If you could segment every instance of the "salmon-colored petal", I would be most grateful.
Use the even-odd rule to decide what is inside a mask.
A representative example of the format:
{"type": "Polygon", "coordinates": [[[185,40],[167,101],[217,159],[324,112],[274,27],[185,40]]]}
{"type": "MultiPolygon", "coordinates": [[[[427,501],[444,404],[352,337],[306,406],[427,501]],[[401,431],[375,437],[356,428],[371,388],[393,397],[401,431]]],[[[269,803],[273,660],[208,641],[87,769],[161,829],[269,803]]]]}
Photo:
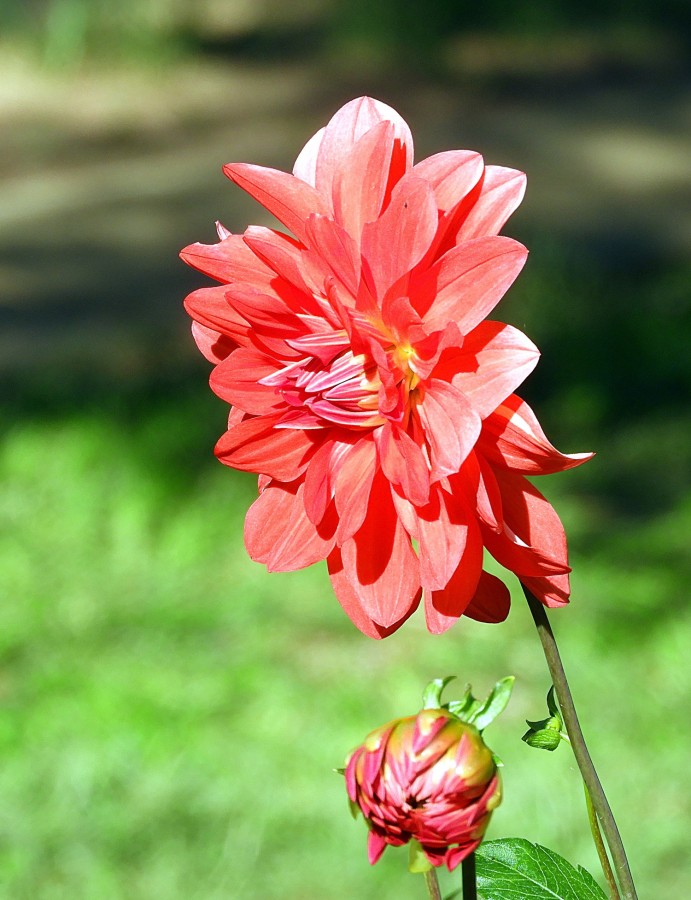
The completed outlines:
{"type": "Polygon", "coordinates": [[[451,150],[435,154],[417,163],[413,168],[413,173],[427,180],[433,188],[437,205],[440,212],[446,213],[457,205],[479,181],[483,174],[484,164],[482,156],[475,151],[463,150],[451,150]]]}
{"type": "Polygon", "coordinates": [[[400,486],[404,496],[417,506],[425,504],[429,500],[430,480],[429,467],[421,449],[400,426],[394,423],[387,423],[375,432],[379,460],[383,471],[388,480],[394,485],[400,486]]]}
{"type": "Polygon", "coordinates": [[[410,174],[403,177],[394,188],[389,206],[380,217],[364,226],[362,236],[363,271],[367,276],[374,293],[381,303],[386,292],[414,267],[425,256],[436,233],[438,216],[432,188],[424,179],[410,174]]]}
{"type": "Polygon", "coordinates": [[[314,436],[313,432],[275,427],[281,417],[268,416],[246,419],[234,426],[223,435],[216,444],[215,454],[223,464],[245,471],[258,472],[284,482],[293,481],[303,473],[318,446],[319,438],[314,436]]]}
{"type": "Polygon", "coordinates": [[[484,419],[506,399],[525,379],[535,367],[539,358],[539,351],[532,341],[516,328],[496,322],[484,321],[467,336],[462,348],[462,353],[453,360],[455,371],[450,381],[466,396],[479,416],[484,419]]]}
{"type": "Polygon", "coordinates": [[[373,620],[365,611],[357,594],[344,571],[341,553],[338,548],[334,548],[327,560],[328,568],[334,593],[343,609],[358,629],[366,635],[375,639],[383,639],[397,630],[418,607],[422,592],[418,591],[407,610],[400,619],[388,627],[384,627],[373,620]]]}
{"type": "Polygon", "coordinates": [[[419,278],[411,289],[415,307],[423,317],[427,329],[431,331],[443,329],[449,321],[455,322],[462,333],[467,334],[493,310],[523,268],[528,252],[524,246],[508,237],[492,236],[466,242],[450,250],[419,278]]]}
{"type": "Polygon", "coordinates": [[[370,503],[370,493],[376,470],[376,453],[374,440],[370,432],[364,437],[344,452],[340,461],[334,485],[334,493],[336,506],[340,519],[337,534],[338,545],[351,538],[361,527],[367,514],[370,503]]]}
{"type": "Polygon", "coordinates": [[[315,524],[321,521],[335,493],[335,483],[338,472],[343,461],[353,445],[357,440],[357,436],[345,435],[340,435],[336,438],[326,440],[312,458],[305,474],[305,483],[304,502],[307,515],[315,524]]]}
{"type": "Polygon", "coordinates": [[[418,560],[413,550],[409,537],[400,523],[393,505],[389,487],[383,475],[379,473],[375,478],[371,491],[371,500],[362,526],[354,537],[344,542],[341,551],[345,572],[359,599],[366,614],[383,627],[391,626],[407,614],[420,589],[418,560]]]}
{"type": "Polygon", "coordinates": [[[210,386],[218,396],[249,414],[260,416],[275,413],[287,407],[282,397],[272,388],[260,383],[261,379],[274,373],[278,367],[275,360],[252,348],[242,348],[236,350],[213,370],[210,379],[210,386]]]}
{"type": "Polygon", "coordinates": [[[485,169],[479,196],[458,230],[456,236],[456,243],[469,240],[486,235],[498,234],[510,216],[520,204],[525,193],[526,177],[524,173],[514,169],[489,165],[485,169]]]}
{"type": "Polygon", "coordinates": [[[332,118],[323,132],[317,153],[315,182],[318,190],[330,198],[336,175],[340,170],[352,146],[365,134],[382,121],[391,122],[394,129],[394,146],[392,154],[392,180],[397,180],[412,166],[413,152],[413,141],[408,125],[396,111],[382,102],[369,97],[360,97],[344,105],[332,118]]]}
{"type": "Polygon", "coordinates": [[[187,312],[198,323],[222,334],[229,338],[238,345],[247,345],[249,341],[249,325],[246,319],[237,312],[230,304],[227,298],[228,286],[224,285],[216,287],[198,289],[190,294],[185,298],[184,305],[187,312]]]}
{"type": "Polygon", "coordinates": [[[192,324],[192,333],[196,344],[202,354],[206,359],[214,364],[218,363],[225,359],[237,346],[236,342],[224,335],[195,321],[192,324]]]}
{"type": "Polygon", "coordinates": [[[452,384],[431,378],[426,384],[424,392],[417,403],[416,408],[430,451],[431,468],[433,480],[458,472],[462,464],[473,448],[480,432],[481,424],[480,419],[475,409],[462,392],[452,384]]]}
{"type": "Polygon", "coordinates": [[[507,618],[510,608],[511,599],[509,590],[501,580],[492,574],[483,571],[481,575],[474,595],[465,610],[464,615],[478,621],[488,623],[501,623],[507,618]]]}
{"type": "Polygon", "coordinates": [[[253,253],[243,240],[243,236],[229,234],[226,238],[215,244],[194,243],[184,248],[180,253],[180,258],[189,265],[220,282],[229,283],[237,280],[262,284],[267,284],[273,277],[271,270],[259,259],[253,253]]]}
{"type": "Polygon", "coordinates": [[[474,509],[480,521],[493,531],[500,532],[503,526],[502,506],[501,493],[492,469],[488,462],[478,453],[472,452],[465,461],[458,477],[453,480],[454,490],[461,491],[466,498],[466,502],[474,509]]]}
{"type": "Polygon", "coordinates": [[[311,216],[307,222],[306,240],[313,252],[320,259],[322,271],[328,272],[340,282],[353,302],[357,295],[360,278],[360,258],[357,243],[345,229],[332,220],[322,216],[311,216]]]}
{"type": "Polygon", "coordinates": [[[318,191],[306,182],[290,174],[271,168],[242,163],[230,163],[223,166],[224,174],[253,197],[291,231],[300,240],[304,235],[304,222],[311,213],[326,214],[330,211],[318,191]]]}
{"type": "Polygon", "coordinates": [[[425,599],[425,613],[428,630],[436,634],[442,633],[452,626],[466,610],[475,593],[482,570],[483,544],[479,529],[474,521],[468,519],[466,538],[461,558],[455,570],[442,590],[426,590],[424,595],[425,599]]]}
{"type": "Polygon", "coordinates": [[[457,568],[468,547],[469,538],[476,536],[479,541],[479,532],[469,512],[459,497],[455,497],[435,485],[428,506],[416,509],[419,547],[420,579],[422,587],[428,591],[440,591],[446,587],[457,568]]]}
{"type": "Polygon", "coordinates": [[[321,128],[310,139],[299,154],[295,162],[293,169],[293,174],[314,187],[316,184],[316,171],[318,154],[325,130],[325,128],[321,128]]]}
{"type": "Polygon", "coordinates": [[[485,419],[479,443],[482,452],[492,463],[519,473],[530,475],[549,474],[569,469],[582,464],[593,457],[593,453],[562,454],[547,439],[533,411],[525,401],[513,393],[496,410],[485,419]]]}
{"type": "Polygon", "coordinates": [[[334,509],[317,527],[310,521],[305,512],[303,501],[304,483],[283,484],[273,482],[262,493],[250,508],[246,516],[244,534],[247,551],[252,559],[266,565],[269,571],[291,571],[303,568],[326,558],[333,548],[337,518],[334,509]]]}
{"type": "MultiPolygon", "coordinates": [[[[310,294],[321,287],[319,282],[310,279],[303,261],[304,247],[289,236],[269,228],[258,226],[249,226],[242,237],[247,245],[270,269],[296,290],[288,290],[287,301],[292,302],[299,307],[316,308],[310,294]]],[[[321,281],[325,277],[322,272],[321,281]]]]}

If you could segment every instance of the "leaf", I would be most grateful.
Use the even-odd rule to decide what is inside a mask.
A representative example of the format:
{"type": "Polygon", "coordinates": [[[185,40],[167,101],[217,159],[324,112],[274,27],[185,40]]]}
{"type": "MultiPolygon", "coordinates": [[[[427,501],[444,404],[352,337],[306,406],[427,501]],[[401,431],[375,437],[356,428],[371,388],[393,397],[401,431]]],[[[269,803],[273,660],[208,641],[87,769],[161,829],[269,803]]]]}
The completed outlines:
{"type": "Polygon", "coordinates": [[[509,701],[515,680],[515,676],[507,676],[496,683],[495,686],[487,698],[477,711],[473,715],[471,721],[480,732],[481,732],[504,710],[509,701]]]}
{"type": "Polygon", "coordinates": [[[446,676],[448,677],[435,679],[427,685],[423,693],[422,701],[423,705],[423,709],[437,709],[441,708],[441,694],[444,689],[456,676],[446,676]]]}
{"type": "Polygon", "coordinates": [[[590,874],[580,866],[576,868],[555,852],[521,838],[508,838],[483,844],[476,852],[477,864],[477,883],[479,900],[568,900],[606,900],[606,896],[590,874]]]}

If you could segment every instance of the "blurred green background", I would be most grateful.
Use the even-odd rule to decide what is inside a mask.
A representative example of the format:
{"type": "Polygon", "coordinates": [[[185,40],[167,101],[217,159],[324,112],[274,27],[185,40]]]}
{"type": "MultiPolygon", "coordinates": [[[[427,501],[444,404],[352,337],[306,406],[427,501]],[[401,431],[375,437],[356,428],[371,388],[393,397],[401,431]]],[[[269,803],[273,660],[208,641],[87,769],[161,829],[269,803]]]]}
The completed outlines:
{"type": "MultiPolygon", "coordinates": [[[[389,850],[374,870],[365,861],[365,827],[349,818],[341,778],[331,771],[369,730],[394,716],[416,711],[422,686],[432,677],[454,673],[483,693],[505,673],[518,676],[513,702],[487,739],[504,760],[505,799],[488,836],[520,835],[547,845],[596,873],[576,770],[567,749],[541,755],[520,742],[524,718],[540,718],[549,681],[527,610],[518,596],[507,624],[491,627],[463,621],[443,637],[428,636],[418,616],[382,644],[361,637],[340,612],[322,568],[273,577],[247,560],[242,543],[242,517],[255,492],[254,480],[217,465],[210,452],[227,413],[206,386],[208,367],[194,349],[180,302],[187,291],[206,282],[176,260],[179,247],[196,240],[214,241],[214,218],[236,231],[269,218],[219,173],[224,161],[250,161],[288,168],[304,142],[345,100],[366,92],[393,104],[413,126],[419,158],[449,147],[479,149],[488,161],[528,171],[528,196],[505,230],[532,249],[527,269],[499,308],[498,318],[524,328],[543,350],[541,365],[522,390],[561,449],[599,451],[587,467],[540,482],[566,521],[574,569],[572,606],[552,616],[591,748],[622,830],[642,899],[690,897],[688,784],[691,488],[690,362],[691,112],[689,5],[682,0],[624,2],[432,3],[247,0],[123,0],[118,4],[84,0],[0,2],[0,403],[3,431],[0,448],[0,895],[15,900],[151,900],[421,898],[424,883],[406,872],[406,852],[389,850]]],[[[459,881],[442,874],[447,893],[459,881]]]]}

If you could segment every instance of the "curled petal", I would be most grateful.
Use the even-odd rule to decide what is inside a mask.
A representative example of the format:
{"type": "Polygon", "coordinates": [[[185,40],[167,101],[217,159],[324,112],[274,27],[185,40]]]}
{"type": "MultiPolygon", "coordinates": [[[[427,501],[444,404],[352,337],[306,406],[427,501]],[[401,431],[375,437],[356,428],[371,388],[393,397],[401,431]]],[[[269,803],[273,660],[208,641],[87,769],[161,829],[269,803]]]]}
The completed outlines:
{"type": "Polygon", "coordinates": [[[514,169],[490,165],[485,168],[478,198],[459,227],[456,236],[456,243],[469,240],[486,235],[497,235],[510,216],[520,204],[525,193],[526,177],[524,173],[514,169]]]}
{"type": "Polygon", "coordinates": [[[213,364],[217,364],[226,358],[237,346],[233,340],[222,334],[195,321],[192,324],[192,333],[196,344],[203,356],[213,364]]]}
{"type": "Polygon", "coordinates": [[[594,453],[562,454],[547,439],[533,411],[527,403],[514,394],[509,396],[496,410],[485,419],[479,445],[483,453],[492,463],[519,473],[530,475],[549,474],[569,469],[582,464],[593,457],[594,453]]]}
{"type": "Polygon", "coordinates": [[[544,605],[550,608],[558,608],[567,604],[570,596],[570,586],[569,575],[566,573],[548,576],[538,577],[521,576],[520,580],[544,605]]]}
{"type": "Polygon", "coordinates": [[[505,584],[497,577],[487,572],[483,571],[480,576],[475,593],[464,611],[464,615],[481,622],[490,623],[499,623],[505,620],[509,614],[511,600],[509,591],[505,584]]]}

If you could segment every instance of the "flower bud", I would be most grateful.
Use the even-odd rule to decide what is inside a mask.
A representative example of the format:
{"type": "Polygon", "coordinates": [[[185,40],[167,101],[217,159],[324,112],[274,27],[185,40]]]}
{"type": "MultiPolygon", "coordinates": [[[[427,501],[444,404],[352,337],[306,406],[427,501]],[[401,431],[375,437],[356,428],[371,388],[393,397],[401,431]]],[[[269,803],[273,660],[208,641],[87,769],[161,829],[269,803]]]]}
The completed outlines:
{"type": "Polygon", "coordinates": [[[360,809],[369,826],[368,853],[370,864],[377,862],[387,845],[400,846],[415,838],[432,865],[453,869],[480,844],[493,810],[501,801],[501,785],[494,758],[477,729],[444,709],[424,709],[415,716],[395,720],[374,731],[347,757],[345,773],[346,784],[351,803],[360,809]]]}

